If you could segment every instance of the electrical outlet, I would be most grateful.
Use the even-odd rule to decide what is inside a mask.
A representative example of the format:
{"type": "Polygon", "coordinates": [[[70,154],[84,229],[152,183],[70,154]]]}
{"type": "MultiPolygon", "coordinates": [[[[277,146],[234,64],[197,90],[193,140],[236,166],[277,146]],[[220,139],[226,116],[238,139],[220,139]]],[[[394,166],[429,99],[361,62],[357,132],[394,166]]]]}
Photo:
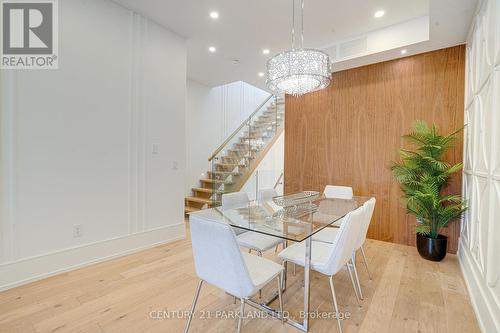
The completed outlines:
{"type": "Polygon", "coordinates": [[[152,154],[159,154],[159,151],[160,147],[159,143],[153,143],[152,146],[152,154]]]}
{"type": "Polygon", "coordinates": [[[83,227],[80,223],[79,225],[74,225],[73,228],[73,238],[78,238],[83,236],[83,227]]]}
{"type": "Polygon", "coordinates": [[[178,168],[178,163],[177,161],[173,161],[172,164],[172,170],[177,170],[178,168]]]}

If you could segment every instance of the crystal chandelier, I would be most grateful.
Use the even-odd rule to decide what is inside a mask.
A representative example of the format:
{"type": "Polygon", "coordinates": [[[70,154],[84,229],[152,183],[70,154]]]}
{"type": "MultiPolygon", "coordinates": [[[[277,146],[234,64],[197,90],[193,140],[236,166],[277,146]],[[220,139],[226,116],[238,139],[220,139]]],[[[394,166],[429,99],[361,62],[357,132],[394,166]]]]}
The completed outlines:
{"type": "Polygon", "coordinates": [[[283,93],[298,96],[302,95],[306,93],[326,88],[330,83],[330,60],[328,55],[324,52],[319,50],[303,48],[303,18],[304,0],[301,0],[301,39],[300,48],[295,48],[295,0],[292,0],[293,9],[292,12],[292,49],[276,55],[267,62],[267,76],[266,83],[269,89],[276,93],[283,93]]]}

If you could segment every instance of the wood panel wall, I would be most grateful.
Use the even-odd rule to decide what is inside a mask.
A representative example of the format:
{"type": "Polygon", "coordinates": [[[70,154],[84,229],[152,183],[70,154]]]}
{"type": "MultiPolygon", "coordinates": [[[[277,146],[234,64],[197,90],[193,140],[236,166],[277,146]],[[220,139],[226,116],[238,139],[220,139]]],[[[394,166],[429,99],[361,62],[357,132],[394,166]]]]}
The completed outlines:
{"type": "MultiPolygon", "coordinates": [[[[299,97],[286,96],[285,143],[285,193],[306,190],[322,191],[327,184],[352,186],[356,195],[374,196],[377,200],[374,216],[368,234],[369,238],[411,245],[415,244],[415,219],[407,215],[401,199],[402,194],[389,169],[390,163],[398,159],[398,150],[404,143],[400,136],[410,131],[415,120],[435,122],[445,134],[463,125],[465,48],[462,44],[454,47],[334,73],[332,77],[332,84],[326,89],[299,97]]],[[[460,222],[452,222],[445,232],[449,237],[449,252],[457,252],[460,222]]],[[[462,161],[462,134],[454,147],[445,158],[451,163],[462,161]]],[[[461,193],[461,174],[456,174],[448,188],[448,192],[461,193]]]]}

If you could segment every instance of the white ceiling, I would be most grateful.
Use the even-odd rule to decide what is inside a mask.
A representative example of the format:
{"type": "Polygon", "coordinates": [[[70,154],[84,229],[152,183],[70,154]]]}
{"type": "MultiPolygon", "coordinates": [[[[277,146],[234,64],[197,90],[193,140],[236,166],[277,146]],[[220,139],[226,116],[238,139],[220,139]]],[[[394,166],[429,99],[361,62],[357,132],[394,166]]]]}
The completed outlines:
{"type": "MultiPolygon", "coordinates": [[[[214,86],[239,80],[244,81],[265,89],[265,78],[258,77],[257,72],[265,72],[265,62],[273,55],[290,47],[291,11],[291,0],[115,0],[115,1],[148,17],[188,40],[188,78],[210,86],[214,86]],[[219,19],[213,20],[208,15],[213,9],[219,13],[219,19]],[[218,50],[214,53],[208,52],[208,46],[215,46],[218,50]],[[271,52],[266,56],[262,54],[262,48],[268,48],[271,52]],[[238,65],[233,64],[233,60],[238,60],[238,65]]],[[[414,19],[427,16],[429,25],[425,41],[410,42],[406,56],[462,43],[464,43],[478,0],[306,0],[304,14],[304,46],[325,49],[340,42],[353,39],[389,27],[396,30],[399,25],[414,19]],[[373,15],[376,10],[385,10],[385,15],[377,20],[373,15]]],[[[371,54],[367,53],[338,62],[334,66],[334,71],[401,57],[401,46],[396,49],[385,49],[371,54]]],[[[399,45],[405,45],[406,38],[401,37],[402,41],[399,45]]]]}

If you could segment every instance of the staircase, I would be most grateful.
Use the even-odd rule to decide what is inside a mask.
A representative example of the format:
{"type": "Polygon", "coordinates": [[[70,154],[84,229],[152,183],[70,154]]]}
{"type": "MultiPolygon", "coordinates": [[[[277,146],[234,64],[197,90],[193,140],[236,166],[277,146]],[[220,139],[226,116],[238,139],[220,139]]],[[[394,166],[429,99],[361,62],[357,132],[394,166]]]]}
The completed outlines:
{"type": "Polygon", "coordinates": [[[271,95],[216,149],[209,158],[210,168],[205,179],[200,179],[199,187],[192,188],[192,196],[185,197],[185,214],[188,215],[195,211],[220,205],[222,194],[239,191],[248,179],[263,158],[283,131],[284,119],[284,98],[271,95]]]}

